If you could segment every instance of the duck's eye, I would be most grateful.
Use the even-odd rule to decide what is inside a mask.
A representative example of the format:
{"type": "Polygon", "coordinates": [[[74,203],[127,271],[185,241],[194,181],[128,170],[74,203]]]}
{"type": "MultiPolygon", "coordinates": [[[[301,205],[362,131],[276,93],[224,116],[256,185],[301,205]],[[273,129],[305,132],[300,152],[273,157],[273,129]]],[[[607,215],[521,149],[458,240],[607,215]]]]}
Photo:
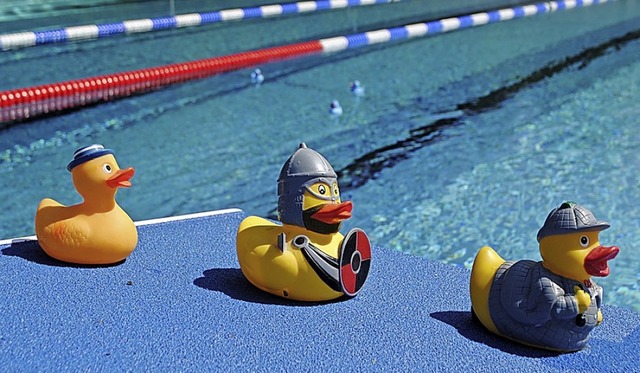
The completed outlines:
{"type": "Polygon", "coordinates": [[[586,247],[589,245],[589,238],[587,236],[583,236],[580,238],[580,242],[581,246],[586,247]]]}
{"type": "Polygon", "coordinates": [[[320,185],[318,188],[318,193],[321,195],[325,195],[326,193],[326,187],[324,185],[320,185]]]}
{"type": "Polygon", "coordinates": [[[336,196],[340,195],[339,194],[339,189],[336,183],[333,188],[333,194],[336,196]]]}
{"type": "Polygon", "coordinates": [[[109,164],[104,164],[103,167],[104,172],[107,173],[111,173],[112,171],[112,166],[109,164]]]}

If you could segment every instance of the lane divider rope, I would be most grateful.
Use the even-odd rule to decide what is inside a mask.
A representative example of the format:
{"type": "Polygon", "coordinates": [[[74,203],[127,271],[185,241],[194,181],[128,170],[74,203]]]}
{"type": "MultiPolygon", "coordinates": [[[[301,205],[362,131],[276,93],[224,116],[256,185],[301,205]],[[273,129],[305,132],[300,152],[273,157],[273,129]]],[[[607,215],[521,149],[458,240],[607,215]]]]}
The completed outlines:
{"type": "Polygon", "coordinates": [[[349,49],[386,42],[402,40],[436,34],[567,9],[605,3],[609,0],[559,0],[466,15],[398,27],[323,39],[268,48],[199,60],[94,77],[0,92],[0,123],[19,121],[50,113],[133,95],[175,84],[271,62],[322,53],[334,53],[349,49]]]}
{"type": "Polygon", "coordinates": [[[84,25],[49,30],[20,32],[0,35],[0,50],[8,50],[46,44],[102,38],[125,34],[139,33],[203,25],[222,22],[271,17],[286,15],[308,13],[320,11],[387,3],[402,1],[400,0],[320,0],[316,1],[305,1],[293,3],[267,5],[249,8],[238,8],[202,13],[193,13],[162,17],[130,20],[115,23],[84,25]]]}

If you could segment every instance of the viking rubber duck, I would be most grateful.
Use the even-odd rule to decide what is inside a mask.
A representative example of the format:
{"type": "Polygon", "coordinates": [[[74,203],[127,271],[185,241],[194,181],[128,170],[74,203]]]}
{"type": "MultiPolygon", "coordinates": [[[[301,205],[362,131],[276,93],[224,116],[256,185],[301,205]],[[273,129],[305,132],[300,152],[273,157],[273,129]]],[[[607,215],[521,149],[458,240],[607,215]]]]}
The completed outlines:
{"type": "Polygon", "coordinates": [[[83,199],[82,203],[68,207],[48,198],[42,200],[38,207],[35,218],[36,233],[39,244],[48,255],[56,259],[70,263],[96,265],[117,263],[127,258],[136,247],[138,238],[136,227],[131,219],[115,200],[115,195],[119,187],[131,187],[130,179],[134,174],[134,168],[120,169],[114,155],[114,151],[97,144],[77,149],[72,160],[66,168],[71,172],[74,186],[83,199]]]}
{"type": "Polygon", "coordinates": [[[344,296],[353,297],[361,290],[370,269],[371,249],[367,235],[360,229],[352,229],[345,237],[338,232],[342,222],[351,217],[352,202],[341,202],[336,173],[325,158],[302,143],[299,148],[286,162],[282,168],[278,181],[278,218],[281,224],[255,216],[247,217],[240,225],[237,235],[237,255],[242,272],[251,283],[262,290],[281,297],[303,301],[326,301],[344,296]]]}
{"type": "Polygon", "coordinates": [[[597,220],[591,211],[575,203],[566,202],[551,211],[537,235],[542,261],[537,262],[529,260],[505,261],[491,247],[483,247],[476,256],[471,275],[470,290],[473,313],[486,328],[494,333],[524,344],[546,349],[564,352],[580,350],[587,345],[589,334],[603,319],[601,309],[603,290],[590,277],[595,276],[606,277],[609,273],[608,261],[618,255],[619,247],[601,247],[598,236],[600,231],[609,228],[609,223],[597,220]]]}

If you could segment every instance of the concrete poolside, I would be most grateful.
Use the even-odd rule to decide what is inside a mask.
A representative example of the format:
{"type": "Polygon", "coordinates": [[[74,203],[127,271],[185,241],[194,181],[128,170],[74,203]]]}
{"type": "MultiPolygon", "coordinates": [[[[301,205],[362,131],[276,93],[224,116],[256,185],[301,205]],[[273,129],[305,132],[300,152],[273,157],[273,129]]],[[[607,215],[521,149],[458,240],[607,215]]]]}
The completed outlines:
{"type": "Polygon", "coordinates": [[[33,239],[0,242],[0,306],[0,371],[172,370],[191,371],[197,370],[314,371],[331,369],[369,371],[635,371],[640,369],[640,314],[605,304],[603,324],[594,331],[588,349],[570,354],[555,354],[518,345],[492,335],[471,319],[468,291],[469,271],[374,246],[371,272],[363,290],[354,299],[318,304],[291,302],[260,292],[245,280],[238,266],[235,253],[235,231],[245,214],[236,209],[175,220],[152,222],[139,226],[139,246],[125,262],[111,267],[83,267],[68,265],[48,258],[33,239]]]}

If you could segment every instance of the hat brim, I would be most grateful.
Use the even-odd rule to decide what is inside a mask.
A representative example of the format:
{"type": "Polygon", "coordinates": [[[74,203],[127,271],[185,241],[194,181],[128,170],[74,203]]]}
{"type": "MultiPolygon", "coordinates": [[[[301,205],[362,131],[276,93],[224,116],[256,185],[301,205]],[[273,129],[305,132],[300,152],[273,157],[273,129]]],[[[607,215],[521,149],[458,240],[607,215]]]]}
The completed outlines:
{"type": "Polygon", "coordinates": [[[70,172],[76,167],[93,159],[109,154],[114,155],[114,151],[110,149],[100,149],[84,155],[73,160],[67,165],[67,170],[70,172]]]}
{"type": "Polygon", "coordinates": [[[542,239],[549,236],[558,235],[570,234],[580,232],[597,231],[601,231],[610,228],[609,222],[599,221],[594,224],[588,226],[584,226],[579,228],[552,228],[542,231],[542,230],[538,233],[537,238],[538,242],[542,239]]]}

